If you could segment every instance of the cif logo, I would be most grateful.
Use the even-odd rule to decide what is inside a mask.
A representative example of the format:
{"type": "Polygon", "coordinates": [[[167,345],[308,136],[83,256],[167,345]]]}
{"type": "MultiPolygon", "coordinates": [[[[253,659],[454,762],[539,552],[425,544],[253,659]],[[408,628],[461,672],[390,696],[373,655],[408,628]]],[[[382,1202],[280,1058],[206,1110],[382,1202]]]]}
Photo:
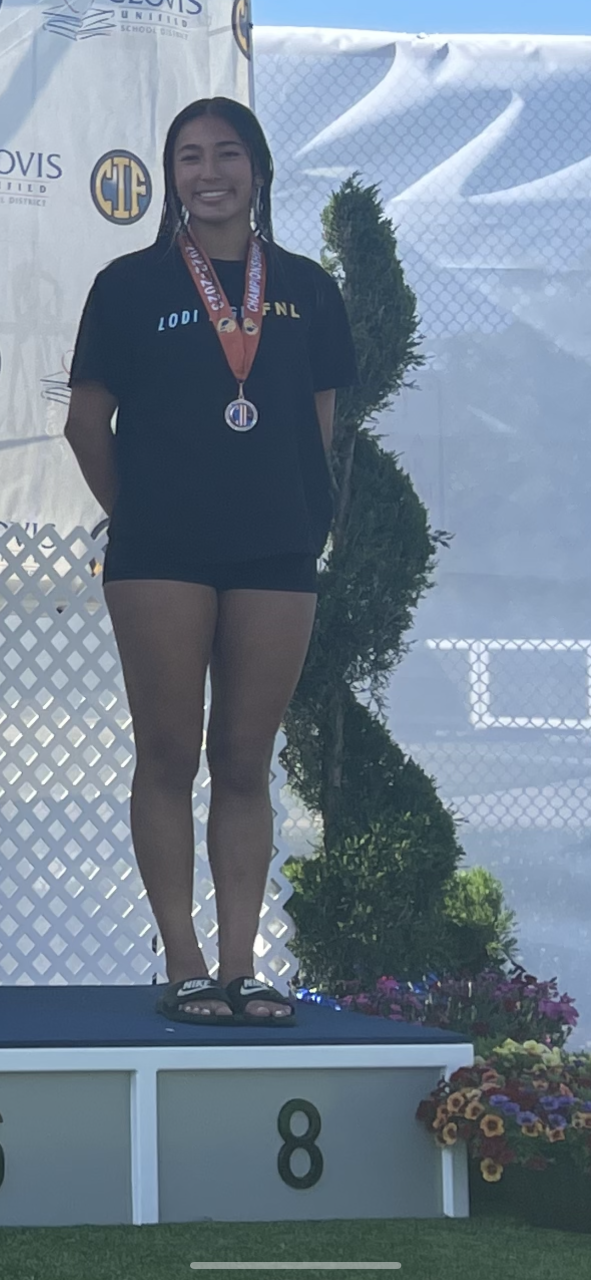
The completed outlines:
{"type": "Polygon", "coordinates": [[[152,195],[152,185],[148,169],[138,156],[128,151],[120,149],[107,152],[97,162],[91,175],[91,196],[96,208],[105,219],[112,223],[127,225],[137,222],[144,216],[150,204],[152,195]]]}
{"type": "Polygon", "coordinates": [[[235,38],[239,48],[246,58],[250,59],[252,54],[251,39],[250,5],[248,0],[234,0],[232,16],[232,25],[235,38]]]}

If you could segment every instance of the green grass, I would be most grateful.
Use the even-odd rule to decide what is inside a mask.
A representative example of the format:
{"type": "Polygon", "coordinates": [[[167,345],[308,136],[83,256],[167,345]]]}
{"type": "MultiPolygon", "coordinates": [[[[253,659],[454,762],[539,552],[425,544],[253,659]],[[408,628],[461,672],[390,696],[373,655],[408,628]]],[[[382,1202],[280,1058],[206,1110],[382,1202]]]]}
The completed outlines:
{"type": "MultiPolygon", "coordinates": [[[[227,1280],[257,1274],[252,1272],[191,1271],[190,1261],[400,1261],[403,1270],[355,1272],[335,1271],[279,1272],[278,1277],[347,1280],[363,1276],[375,1280],[481,1280],[588,1280],[591,1273],[591,1236],[534,1229],[517,1221],[492,1215],[463,1220],[333,1220],[325,1222],[227,1223],[65,1228],[0,1228],[0,1276],[5,1280],[189,1280],[194,1275],[206,1280],[227,1280]]],[[[271,1280],[273,1272],[260,1273],[271,1280]]]]}

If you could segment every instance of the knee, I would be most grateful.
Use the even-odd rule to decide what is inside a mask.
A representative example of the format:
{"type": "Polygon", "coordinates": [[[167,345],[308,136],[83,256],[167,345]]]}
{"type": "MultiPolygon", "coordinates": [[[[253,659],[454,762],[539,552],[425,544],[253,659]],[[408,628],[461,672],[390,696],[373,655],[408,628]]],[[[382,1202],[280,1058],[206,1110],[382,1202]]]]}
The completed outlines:
{"type": "Polygon", "coordinates": [[[209,734],[206,741],[206,752],[211,780],[242,794],[250,794],[255,793],[268,786],[273,746],[263,745],[251,735],[239,735],[219,737],[210,740],[209,734]]]}
{"type": "Polygon", "coordinates": [[[196,743],[184,743],[177,737],[164,735],[154,740],[149,740],[136,734],[137,768],[162,783],[183,785],[192,784],[199,770],[200,764],[200,745],[196,743]]]}

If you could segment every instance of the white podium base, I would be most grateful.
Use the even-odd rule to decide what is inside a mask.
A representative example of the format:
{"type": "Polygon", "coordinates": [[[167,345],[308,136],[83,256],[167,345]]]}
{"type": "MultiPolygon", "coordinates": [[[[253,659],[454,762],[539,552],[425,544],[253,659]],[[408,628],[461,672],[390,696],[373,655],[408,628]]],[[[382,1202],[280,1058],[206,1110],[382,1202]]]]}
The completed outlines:
{"type": "Polygon", "coordinates": [[[468,1216],[467,1157],[463,1148],[440,1151],[414,1113],[441,1076],[473,1061],[473,1047],[454,1035],[432,1041],[439,1033],[297,1001],[297,1028],[192,1027],[154,1014],[155,988],[0,988],[0,1226],[26,1226],[215,1221],[263,1221],[468,1216]],[[120,1011],[139,1001],[154,1044],[86,1044],[94,1004],[98,1038],[105,1038],[105,1012],[111,994],[113,1035],[120,1033],[120,1011]],[[46,1031],[46,1044],[31,1045],[32,1012],[53,1004],[52,1033],[46,1031]],[[75,1021],[65,1025],[56,1014],[72,1005],[72,991],[78,999],[78,1046],[75,1021]],[[11,1015],[21,1032],[20,1048],[10,1027],[11,1015]]]}

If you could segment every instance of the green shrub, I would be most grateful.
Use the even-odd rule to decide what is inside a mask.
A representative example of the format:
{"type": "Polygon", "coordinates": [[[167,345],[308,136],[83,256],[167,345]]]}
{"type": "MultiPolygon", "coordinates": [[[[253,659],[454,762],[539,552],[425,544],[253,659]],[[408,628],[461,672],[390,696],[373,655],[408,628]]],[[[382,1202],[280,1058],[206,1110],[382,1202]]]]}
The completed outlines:
{"type": "Polygon", "coordinates": [[[392,673],[408,650],[406,637],[419,601],[432,584],[437,554],[450,537],[430,528],[427,511],[394,453],[385,450],[367,426],[406,382],[409,370],[421,366],[416,298],[404,278],[392,223],[385,217],[375,187],[362,188],[354,174],[332,197],[322,217],[326,244],[322,262],[341,285],[357,351],[361,385],[338,394],[332,460],[336,512],[326,562],[320,576],[316,624],[301,679],[283,723],[287,742],[281,756],[291,790],[323,820],[323,851],[309,861],[292,860],[283,868],[294,889],[286,908],[297,926],[290,948],[300,961],[302,980],[334,988],[336,983],[363,977],[369,982],[384,973],[421,974],[430,967],[479,968],[496,958],[505,943],[507,917],[491,877],[453,878],[464,855],[457,839],[455,818],[440,801],[434,781],[394,743],[384,722],[384,697],[392,673]],[[369,695],[369,706],[360,701],[358,694],[369,695]]]}
{"type": "Polygon", "coordinates": [[[444,917],[446,921],[445,951],[447,959],[446,971],[457,976],[478,974],[495,964],[500,968],[506,959],[514,960],[519,942],[512,932],[516,921],[515,913],[505,907],[502,883],[481,866],[468,869],[459,868],[446,887],[444,902],[444,917]]]}
{"type": "Polygon", "coordinates": [[[298,984],[320,987],[331,996],[343,995],[347,982],[360,982],[362,990],[369,991],[383,974],[395,975],[401,981],[420,981],[426,972],[447,973],[478,972],[504,954],[511,958],[517,941],[509,935],[514,914],[503,910],[501,885],[480,868],[454,874],[445,894],[440,893],[437,865],[439,852],[434,824],[427,814],[409,814],[385,824],[372,824],[367,834],[346,839],[333,859],[328,860],[322,851],[310,859],[290,859],[283,868],[295,892],[285,905],[298,930],[289,947],[299,961],[298,984]],[[475,907],[475,918],[466,925],[461,913],[471,900],[475,907]]]}

